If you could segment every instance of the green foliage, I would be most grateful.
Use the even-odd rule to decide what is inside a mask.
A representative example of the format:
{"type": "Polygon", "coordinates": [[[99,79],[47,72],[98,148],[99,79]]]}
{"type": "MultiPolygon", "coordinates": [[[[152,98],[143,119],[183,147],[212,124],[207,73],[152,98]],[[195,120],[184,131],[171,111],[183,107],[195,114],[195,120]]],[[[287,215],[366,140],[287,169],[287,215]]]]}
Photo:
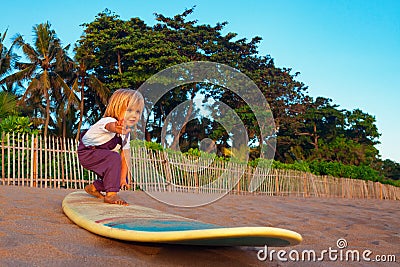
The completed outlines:
{"type": "MultiPolygon", "coordinates": [[[[282,163],[277,161],[273,161],[272,168],[281,169],[288,169],[301,171],[308,172],[312,173],[316,175],[327,175],[340,178],[348,178],[365,180],[369,180],[375,182],[379,182],[385,184],[389,184],[395,186],[400,187],[400,180],[396,180],[388,176],[383,175],[369,166],[363,165],[357,166],[351,165],[347,165],[337,162],[330,162],[314,160],[307,162],[303,161],[290,164],[282,163]]],[[[251,165],[254,165],[255,160],[251,165]]]]}
{"type": "Polygon", "coordinates": [[[331,104],[332,100],[322,97],[318,97],[314,100],[310,98],[303,106],[304,109],[298,114],[297,119],[290,123],[289,127],[279,131],[277,152],[277,160],[288,163],[299,160],[305,160],[310,161],[316,159],[323,161],[342,163],[346,165],[374,165],[378,160],[379,151],[374,146],[378,143],[377,139],[380,135],[375,124],[376,121],[374,117],[357,109],[353,111],[341,110],[338,105],[331,104]]]}
{"type": "Polygon", "coordinates": [[[0,119],[5,118],[10,115],[15,115],[18,113],[17,108],[17,96],[9,92],[2,91],[1,93],[0,91],[0,119]]]}
{"type": "Polygon", "coordinates": [[[305,172],[311,172],[310,168],[308,163],[303,161],[295,161],[297,162],[287,164],[279,162],[280,161],[274,161],[272,165],[273,168],[278,169],[288,169],[300,171],[305,172]]]}
{"type": "Polygon", "coordinates": [[[177,151],[167,148],[166,149],[161,146],[163,145],[154,142],[150,142],[142,140],[132,140],[131,142],[131,146],[136,148],[143,147],[153,151],[165,151],[170,154],[181,154],[194,157],[201,157],[205,159],[213,159],[222,161],[226,161],[227,159],[223,157],[218,157],[216,154],[212,153],[208,153],[200,150],[196,148],[191,148],[186,152],[182,153],[181,151],[177,151]]]}
{"type": "Polygon", "coordinates": [[[392,185],[398,187],[400,187],[400,180],[384,179],[380,179],[379,182],[383,184],[387,184],[392,185]]]}
{"type": "Polygon", "coordinates": [[[11,132],[25,134],[37,134],[39,130],[35,129],[32,129],[32,123],[28,117],[23,117],[12,115],[11,115],[6,118],[0,121],[0,132],[11,132]]]}
{"type": "Polygon", "coordinates": [[[400,179],[400,163],[398,163],[388,159],[387,159],[383,161],[383,163],[381,169],[382,174],[386,177],[393,180],[398,180],[399,183],[400,179]]]}
{"type": "Polygon", "coordinates": [[[139,140],[135,139],[137,140],[132,140],[130,143],[132,147],[141,148],[139,147],[144,147],[151,150],[156,151],[162,151],[164,150],[161,144],[156,143],[154,142],[150,142],[143,140],[139,140]]]}
{"type": "Polygon", "coordinates": [[[252,160],[248,162],[248,166],[252,167],[267,168],[274,168],[275,161],[270,159],[257,158],[257,159],[252,160]]]}
{"type": "Polygon", "coordinates": [[[328,142],[322,139],[318,141],[318,150],[313,153],[313,158],[323,159],[324,161],[331,162],[335,162],[342,163],[346,165],[370,165],[377,160],[378,150],[374,146],[369,144],[356,142],[355,140],[350,139],[343,136],[332,136],[330,141],[328,142]]]}
{"type": "MultiPolygon", "coordinates": [[[[200,157],[202,154],[202,152],[197,148],[191,148],[185,153],[192,156],[200,157]]],[[[205,154],[204,152],[203,154],[205,154]]]]}
{"type": "Polygon", "coordinates": [[[379,172],[366,165],[355,166],[353,165],[347,165],[337,162],[331,162],[319,161],[315,160],[310,162],[309,161],[309,166],[312,173],[319,175],[328,175],[338,177],[350,178],[368,180],[377,181],[383,179],[379,172]]]}
{"type": "Polygon", "coordinates": [[[197,148],[191,148],[186,152],[182,154],[186,155],[196,157],[204,159],[213,159],[217,161],[227,161],[227,158],[218,156],[214,153],[209,153],[202,151],[197,148]]]}

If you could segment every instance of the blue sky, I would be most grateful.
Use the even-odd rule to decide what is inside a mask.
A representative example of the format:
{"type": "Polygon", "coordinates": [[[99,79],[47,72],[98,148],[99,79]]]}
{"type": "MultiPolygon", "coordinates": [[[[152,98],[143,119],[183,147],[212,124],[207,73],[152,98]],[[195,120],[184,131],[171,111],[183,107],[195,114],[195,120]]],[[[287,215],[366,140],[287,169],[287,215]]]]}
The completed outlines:
{"type": "Polygon", "coordinates": [[[400,55],[400,0],[296,0],[278,1],[274,0],[254,1],[225,1],[192,0],[182,1],[93,0],[48,1],[21,0],[3,2],[0,20],[0,32],[2,33],[8,28],[8,38],[17,33],[24,35],[27,41],[31,43],[32,29],[34,25],[49,21],[64,44],[74,44],[82,33],[81,24],[92,22],[97,14],[107,8],[119,15],[123,19],[138,17],[150,25],[155,24],[153,12],[169,16],[173,16],[196,4],[195,12],[188,18],[198,20],[198,24],[207,24],[214,25],[218,22],[228,21],[223,33],[236,32],[239,38],[251,38],[259,35],[263,39],[259,47],[260,55],[271,55],[278,67],[288,67],[301,73],[297,79],[309,87],[309,94],[314,97],[321,96],[332,98],[334,103],[347,110],[359,109],[376,117],[378,129],[381,134],[379,149],[383,159],[390,159],[400,163],[400,143],[397,137],[400,132],[400,87],[399,83],[400,55]]]}

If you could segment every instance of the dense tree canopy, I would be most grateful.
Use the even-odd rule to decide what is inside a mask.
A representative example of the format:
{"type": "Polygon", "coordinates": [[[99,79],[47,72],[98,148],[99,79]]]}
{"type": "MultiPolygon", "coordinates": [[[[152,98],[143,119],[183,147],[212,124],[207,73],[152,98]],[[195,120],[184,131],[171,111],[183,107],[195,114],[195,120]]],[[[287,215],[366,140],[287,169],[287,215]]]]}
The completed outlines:
{"type": "MultiPolygon", "coordinates": [[[[258,48],[261,38],[241,39],[234,33],[222,34],[226,22],[218,23],[214,26],[201,24],[187,18],[194,10],[190,9],[171,18],[155,13],[156,24],[151,27],[139,18],[125,20],[108,10],[99,13],[92,22],[83,24],[84,32],[75,45],[73,60],[67,56],[67,49],[60,46],[60,41],[47,22],[34,27],[34,46],[19,38],[18,43],[29,62],[17,62],[14,67],[17,71],[0,81],[3,86],[10,88],[10,81],[24,89],[25,113],[40,123],[45,132],[48,127],[51,133],[60,134],[62,128],[65,136],[77,135],[84,122],[91,124],[102,116],[108,98],[113,91],[119,88],[137,88],[153,75],[176,64],[194,61],[211,61],[228,65],[248,76],[257,86],[268,102],[273,114],[277,141],[275,159],[288,163],[319,160],[355,165],[368,165],[383,169],[378,150],[374,146],[379,143],[379,134],[374,117],[358,109],[352,111],[341,109],[329,99],[321,97],[313,98],[308,95],[307,86],[296,79],[300,73],[292,73],[291,68],[277,68],[271,55],[259,55],[258,48]],[[27,83],[27,87],[22,83],[23,78],[27,83]]],[[[260,130],[256,118],[245,101],[231,90],[209,83],[193,83],[171,90],[155,104],[154,109],[145,113],[150,122],[143,131],[147,140],[161,142],[161,130],[168,115],[181,103],[188,103],[183,115],[187,120],[172,142],[178,143],[184,150],[199,147],[201,140],[207,137],[217,142],[219,154],[230,148],[229,135],[220,124],[201,115],[198,101],[202,101],[209,109],[218,107],[217,103],[222,102],[235,110],[246,126],[252,158],[259,157],[260,130]]],[[[2,75],[12,67],[10,56],[16,57],[2,46],[2,75]]],[[[385,169],[394,168],[386,162],[385,169]]]]}

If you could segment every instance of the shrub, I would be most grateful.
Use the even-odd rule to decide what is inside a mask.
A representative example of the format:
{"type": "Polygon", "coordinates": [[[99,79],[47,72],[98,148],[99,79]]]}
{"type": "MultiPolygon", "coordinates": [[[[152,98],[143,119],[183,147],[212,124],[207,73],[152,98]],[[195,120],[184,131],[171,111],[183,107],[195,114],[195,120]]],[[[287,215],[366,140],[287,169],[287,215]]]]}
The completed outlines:
{"type": "Polygon", "coordinates": [[[32,123],[28,117],[23,117],[12,115],[10,115],[4,119],[1,120],[0,125],[0,132],[10,132],[19,133],[24,134],[22,133],[31,134],[37,134],[39,130],[35,129],[32,129],[32,123]]]}

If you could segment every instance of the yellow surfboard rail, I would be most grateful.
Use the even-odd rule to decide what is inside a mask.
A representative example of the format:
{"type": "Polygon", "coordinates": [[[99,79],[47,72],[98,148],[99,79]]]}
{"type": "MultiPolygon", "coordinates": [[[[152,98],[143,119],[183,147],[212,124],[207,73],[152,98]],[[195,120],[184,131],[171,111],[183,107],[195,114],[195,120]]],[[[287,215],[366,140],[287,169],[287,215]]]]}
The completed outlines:
{"type": "Polygon", "coordinates": [[[91,232],[105,237],[127,241],[150,243],[161,243],[214,246],[264,246],[264,245],[281,247],[282,246],[293,246],[299,244],[302,240],[301,235],[293,231],[285,229],[272,227],[251,227],[247,226],[239,227],[226,227],[209,224],[180,216],[166,213],[153,209],[136,205],[123,206],[106,204],[82,191],[71,193],[65,197],[62,203],[63,210],[67,217],[77,225],[91,232]],[[118,223],[134,223],[137,219],[143,224],[155,222],[154,221],[166,223],[178,223],[189,224],[193,224],[194,228],[198,225],[201,229],[191,229],[175,230],[161,229],[153,228],[156,230],[137,230],[118,228],[118,223]]]}

